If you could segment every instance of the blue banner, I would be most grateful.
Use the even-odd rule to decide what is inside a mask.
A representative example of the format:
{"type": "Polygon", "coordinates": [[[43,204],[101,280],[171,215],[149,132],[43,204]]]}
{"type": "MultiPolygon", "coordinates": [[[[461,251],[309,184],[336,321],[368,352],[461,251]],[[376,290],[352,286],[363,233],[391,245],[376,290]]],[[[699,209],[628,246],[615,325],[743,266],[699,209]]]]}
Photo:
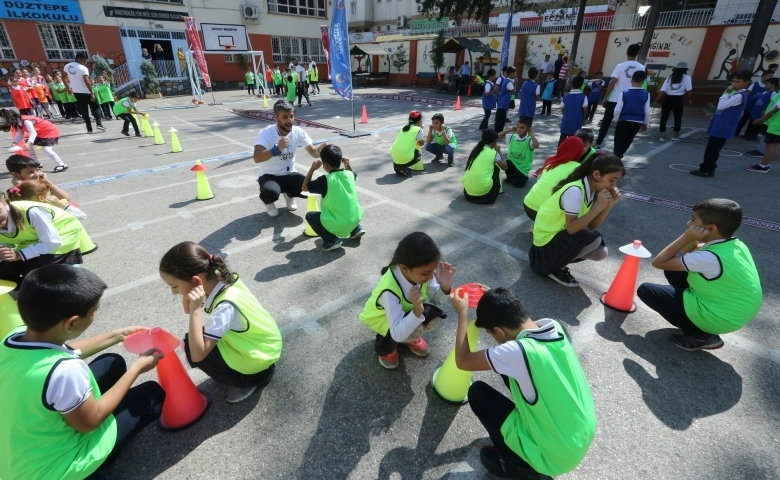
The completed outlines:
{"type": "Polygon", "coordinates": [[[352,82],[351,75],[351,64],[349,52],[349,42],[345,4],[345,0],[336,0],[334,3],[332,19],[330,31],[329,54],[330,66],[330,76],[334,89],[346,100],[353,100],[352,82]]]}
{"type": "Polygon", "coordinates": [[[501,59],[500,66],[502,70],[509,65],[509,50],[511,39],[512,22],[513,12],[513,3],[510,7],[509,17],[506,25],[501,53],[501,59]]]}
{"type": "Polygon", "coordinates": [[[53,22],[66,23],[84,23],[78,0],[2,0],[0,7],[0,18],[18,20],[53,22]]]}

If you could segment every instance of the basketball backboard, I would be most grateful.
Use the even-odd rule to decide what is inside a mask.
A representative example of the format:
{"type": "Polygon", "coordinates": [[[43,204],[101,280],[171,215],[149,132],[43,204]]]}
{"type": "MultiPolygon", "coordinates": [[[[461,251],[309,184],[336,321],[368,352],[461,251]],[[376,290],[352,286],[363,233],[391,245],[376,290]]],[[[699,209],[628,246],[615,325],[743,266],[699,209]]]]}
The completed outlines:
{"type": "Polygon", "coordinates": [[[243,53],[249,51],[247,39],[246,27],[242,25],[216,24],[201,23],[200,25],[204,41],[204,51],[214,53],[243,53]]]}

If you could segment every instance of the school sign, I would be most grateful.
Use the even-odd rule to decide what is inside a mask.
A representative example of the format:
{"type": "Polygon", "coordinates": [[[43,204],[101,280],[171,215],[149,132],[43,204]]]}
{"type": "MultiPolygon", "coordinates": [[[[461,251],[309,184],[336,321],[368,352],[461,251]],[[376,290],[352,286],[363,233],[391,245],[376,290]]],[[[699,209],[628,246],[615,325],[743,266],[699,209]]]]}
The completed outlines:
{"type": "Polygon", "coordinates": [[[76,23],[80,24],[84,23],[78,0],[2,0],[0,7],[0,18],[6,19],[17,20],[37,21],[67,23],[76,23]]]}

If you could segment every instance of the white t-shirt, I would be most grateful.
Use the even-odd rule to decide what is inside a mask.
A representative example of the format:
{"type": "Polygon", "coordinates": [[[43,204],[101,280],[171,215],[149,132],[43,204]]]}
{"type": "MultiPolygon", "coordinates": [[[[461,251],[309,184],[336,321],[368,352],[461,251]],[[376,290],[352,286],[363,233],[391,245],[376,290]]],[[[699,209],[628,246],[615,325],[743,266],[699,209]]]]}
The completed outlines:
{"type": "Polygon", "coordinates": [[[302,83],[305,79],[305,70],[303,66],[299,64],[300,65],[295,66],[295,69],[298,76],[298,81],[302,83]]]}
{"type": "MultiPolygon", "coordinates": [[[[572,186],[567,188],[561,196],[561,204],[565,213],[571,215],[579,216],[579,213],[582,201],[582,189],[572,186]]],[[[586,203],[592,203],[595,195],[590,191],[589,182],[584,182],[585,187],[586,203]]]]}
{"type": "MultiPolygon", "coordinates": [[[[245,321],[240,315],[236,314],[236,309],[228,302],[222,302],[213,310],[203,326],[204,336],[218,341],[230,330],[241,332],[246,330],[248,326],[245,321]]],[[[204,302],[204,308],[210,309],[216,298],[223,288],[225,284],[220,281],[204,302]]]]}
{"type": "Polygon", "coordinates": [[[688,74],[684,74],[681,83],[677,84],[671,84],[671,77],[667,78],[662,86],[660,91],[665,93],[668,96],[682,96],[687,92],[692,90],[692,83],[691,78],[688,74]]]}
{"type": "MultiPolygon", "coordinates": [[[[713,253],[709,251],[696,250],[692,252],[682,255],[681,260],[686,271],[699,273],[707,279],[717,279],[722,273],[722,267],[719,258],[713,253]]],[[[703,246],[707,246],[725,241],[721,239],[708,242],[703,246]]]]}
{"type": "Polygon", "coordinates": [[[90,76],[89,70],[86,66],[74,61],[65,65],[64,69],[68,76],[71,89],[74,93],[87,94],[92,94],[84,79],[84,76],[90,76]]]}
{"type": "MultiPolygon", "coordinates": [[[[28,218],[38,237],[38,242],[18,250],[23,260],[28,260],[46,254],[50,254],[59,248],[62,244],[62,240],[51,221],[51,215],[44,210],[38,207],[34,207],[27,210],[28,218]]],[[[0,228],[0,233],[4,233],[10,236],[15,236],[18,228],[10,214],[9,206],[0,207],[7,209],[7,224],[5,229],[0,228]]]]}
{"type": "MultiPolygon", "coordinates": [[[[425,321],[424,316],[416,317],[413,309],[405,314],[402,307],[399,299],[392,293],[385,291],[379,297],[377,302],[384,309],[389,325],[389,332],[392,338],[397,342],[403,342],[412,334],[417,327],[425,321]]],[[[425,302],[435,305],[442,305],[447,299],[448,295],[442,291],[435,277],[427,282],[428,286],[427,290],[428,294],[428,298],[425,302]]],[[[406,299],[410,299],[410,291],[413,285],[406,279],[398,266],[393,267],[393,273],[406,299]]]]}
{"type": "Polygon", "coordinates": [[[628,60],[617,65],[612,73],[611,77],[617,79],[616,83],[609,99],[610,102],[616,102],[620,95],[631,87],[632,83],[631,79],[634,72],[638,70],[645,71],[645,67],[640,63],[633,60],[628,60]]]}
{"type": "MultiPolygon", "coordinates": [[[[259,176],[266,175],[287,175],[294,172],[295,154],[296,149],[302,146],[305,148],[313,144],[312,140],[308,134],[301,128],[297,126],[293,126],[291,131],[286,137],[289,141],[289,146],[279,155],[259,164],[259,176]]],[[[278,144],[282,137],[279,133],[277,125],[270,125],[260,131],[256,139],[255,145],[260,145],[269,150],[274,146],[278,144]]]]}

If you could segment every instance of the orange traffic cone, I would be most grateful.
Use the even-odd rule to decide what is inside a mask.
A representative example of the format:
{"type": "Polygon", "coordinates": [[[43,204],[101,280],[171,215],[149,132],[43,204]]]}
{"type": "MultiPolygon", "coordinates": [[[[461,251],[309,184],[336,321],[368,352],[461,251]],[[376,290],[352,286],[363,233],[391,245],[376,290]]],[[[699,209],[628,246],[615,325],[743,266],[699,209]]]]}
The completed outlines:
{"type": "Polygon", "coordinates": [[[368,123],[367,110],[365,105],[363,105],[362,112],[361,122],[362,124],[366,124],[368,123]]]}
{"type": "Polygon", "coordinates": [[[467,92],[467,96],[470,97],[471,97],[472,93],[472,86],[470,83],[468,86],[467,92]]]}
{"type": "Polygon", "coordinates": [[[456,100],[455,111],[461,110],[461,103],[460,96],[458,96],[456,100]]]}
{"type": "Polygon", "coordinates": [[[631,244],[620,247],[620,251],[627,255],[624,260],[615,278],[606,293],[602,295],[600,299],[601,303],[608,307],[621,312],[629,313],[633,313],[637,308],[633,300],[635,292],[640,258],[648,258],[652,255],[647,249],[643,247],[641,241],[636,240],[631,244]]]}

